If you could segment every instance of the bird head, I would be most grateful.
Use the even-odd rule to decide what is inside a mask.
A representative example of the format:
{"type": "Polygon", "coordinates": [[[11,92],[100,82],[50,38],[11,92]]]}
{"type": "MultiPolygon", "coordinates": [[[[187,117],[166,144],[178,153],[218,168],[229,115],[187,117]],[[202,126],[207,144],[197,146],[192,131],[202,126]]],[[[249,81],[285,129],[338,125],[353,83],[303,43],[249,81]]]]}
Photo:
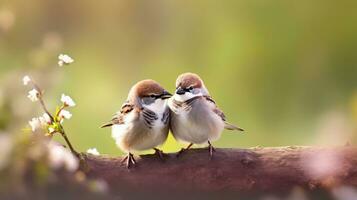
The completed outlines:
{"type": "Polygon", "coordinates": [[[197,74],[191,73],[186,73],[179,75],[176,81],[175,99],[181,101],[185,101],[194,97],[199,96],[209,95],[209,93],[204,84],[202,80],[197,74]]]}
{"type": "Polygon", "coordinates": [[[133,101],[137,103],[141,106],[146,107],[150,106],[151,107],[160,104],[160,105],[164,103],[166,99],[170,98],[172,95],[163,88],[160,84],[153,80],[147,79],[149,80],[144,80],[140,81],[134,85],[131,89],[129,93],[129,98],[128,96],[129,101],[133,101]]]}

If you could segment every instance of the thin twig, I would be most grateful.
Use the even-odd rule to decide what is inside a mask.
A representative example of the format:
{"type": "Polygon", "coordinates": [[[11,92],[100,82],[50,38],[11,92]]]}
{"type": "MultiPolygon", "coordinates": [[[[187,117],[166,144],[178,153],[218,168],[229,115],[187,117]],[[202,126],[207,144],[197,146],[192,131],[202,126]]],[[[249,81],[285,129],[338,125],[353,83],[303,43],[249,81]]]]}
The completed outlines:
{"type": "MultiPolygon", "coordinates": [[[[43,92],[39,86],[32,80],[31,81],[31,82],[36,90],[39,92],[39,98],[38,96],[41,105],[43,109],[49,116],[51,120],[51,122],[55,122],[55,119],[48,110],[44,102],[42,96],[43,98],[43,92]]],[[[75,156],[79,158],[80,156],[80,154],[74,149],[67,136],[62,125],[60,125],[60,129],[61,129],[60,133],[63,138],[65,139],[65,141],[73,154],[75,154],[75,156]]],[[[62,109],[63,110],[66,106],[66,105],[62,105],[57,114],[58,115],[62,109]]],[[[56,118],[59,116],[55,116],[56,118]]]]}
{"type": "Polygon", "coordinates": [[[67,107],[64,103],[58,110],[55,117],[57,117],[55,118],[59,117],[59,115],[63,109],[67,107]]]}
{"type": "Polygon", "coordinates": [[[53,117],[47,109],[43,100],[41,96],[39,99],[39,100],[42,107],[46,113],[48,116],[49,114],[49,116],[52,122],[53,120],[54,122],[54,118],[53,117]]]}
{"type": "Polygon", "coordinates": [[[36,90],[40,93],[38,98],[39,98],[40,103],[43,109],[50,118],[53,123],[54,119],[54,118],[48,110],[43,100],[42,95],[43,97],[43,92],[39,86],[32,80],[31,81],[31,82],[36,90]]]}
{"type": "Polygon", "coordinates": [[[74,149],[67,136],[61,124],[61,132],[60,132],[62,136],[65,140],[65,141],[73,154],[74,154],[78,157],[79,157],[79,153],[74,149]]]}

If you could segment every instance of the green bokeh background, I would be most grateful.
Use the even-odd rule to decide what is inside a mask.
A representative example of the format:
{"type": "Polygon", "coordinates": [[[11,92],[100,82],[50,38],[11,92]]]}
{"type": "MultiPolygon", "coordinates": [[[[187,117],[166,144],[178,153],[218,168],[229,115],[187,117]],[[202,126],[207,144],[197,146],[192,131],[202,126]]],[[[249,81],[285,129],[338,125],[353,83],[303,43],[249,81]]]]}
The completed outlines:
{"type": "MultiPolygon", "coordinates": [[[[101,153],[115,155],[121,154],[111,138],[109,129],[98,129],[101,124],[111,118],[125,100],[130,87],[139,80],[150,78],[159,81],[168,91],[173,91],[176,77],[181,73],[189,71],[199,74],[204,80],[211,94],[231,122],[237,124],[247,131],[243,134],[225,131],[220,140],[214,144],[219,147],[281,146],[290,145],[339,145],[347,142],[356,143],[357,103],[357,1],[348,0],[284,1],[275,0],[173,1],[160,0],[148,1],[139,0],[125,1],[61,1],[33,0],[29,2],[18,0],[0,0],[0,132],[16,132],[25,127],[28,119],[41,113],[39,106],[28,101],[26,95],[28,88],[22,86],[21,79],[26,74],[33,76],[46,90],[46,101],[53,110],[62,93],[70,95],[78,105],[72,109],[73,118],[64,124],[70,139],[76,148],[82,151],[95,146],[101,153]],[[58,53],[67,53],[75,59],[74,64],[60,68],[56,65],[58,53]]],[[[163,147],[165,151],[175,151],[182,147],[171,136],[163,147]]]]}

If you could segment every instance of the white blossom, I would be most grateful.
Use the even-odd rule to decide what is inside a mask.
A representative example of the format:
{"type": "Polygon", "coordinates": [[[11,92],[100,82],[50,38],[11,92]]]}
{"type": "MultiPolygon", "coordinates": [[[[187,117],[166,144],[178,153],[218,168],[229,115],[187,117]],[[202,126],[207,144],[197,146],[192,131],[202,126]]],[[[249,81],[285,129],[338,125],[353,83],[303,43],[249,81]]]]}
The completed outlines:
{"type": "Polygon", "coordinates": [[[38,91],[35,89],[32,90],[28,92],[28,96],[27,97],[33,102],[38,101],[38,98],[40,94],[39,91],[38,91]]]}
{"type": "Polygon", "coordinates": [[[50,116],[46,113],[44,113],[43,116],[39,117],[39,119],[42,125],[51,124],[52,121],[51,120],[50,116]]]}
{"type": "Polygon", "coordinates": [[[65,119],[69,119],[73,116],[72,115],[69,111],[63,109],[63,110],[60,111],[59,116],[59,117],[63,119],[64,118],[65,119]]]}
{"type": "Polygon", "coordinates": [[[87,150],[87,153],[90,154],[97,156],[101,155],[100,154],[96,148],[91,148],[87,150]]]}
{"type": "Polygon", "coordinates": [[[33,132],[34,132],[38,129],[46,125],[51,123],[51,120],[47,113],[44,113],[46,114],[42,114],[44,115],[37,118],[32,118],[30,122],[29,120],[29,125],[30,125],[33,132]]]}
{"type": "Polygon", "coordinates": [[[74,61],[71,57],[66,54],[61,54],[58,56],[59,62],[58,60],[58,65],[61,66],[66,65],[64,64],[68,65],[74,62],[74,61]]]}
{"type": "Polygon", "coordinates": [[[29,82],[31,82],[31,80],[29,76],[27,75],[23,77],[23,83],[24,85],[28,85],[29,82]]]}
{"type": "Polygon", "coordinates": [[[58,168],[64,167],[69,171],[73,172],[74,171],[78,169],[79,163],[77,159],[72,153],[62,146],[53,142],[52,142],[50,143],[49,144],[49,156],[48,154],[49,162],[50,166],[55,169],[60,169],[58,168]]]}
{"type": "Polygon", "coordinates": [[[75,103],[70,96],[66,96],[65,94],[62,94],[61,98],[61,102],[63,102],[66,106],[73,107],[76,105],[75,103]]]}
{"type": "Polygon", "coordinates": [[[51,133],[55,132],[55,129],[51,127],[49,127],[48,130],[49,133],[51,133]]]}
{"type": "Polygon", "coordinates": [[[39,118],[32,118],[31,122],[30,120],[29,122],[29,126],[30,125],[33,132],[34,132],[41,127],[41,122],[39,118]]]}

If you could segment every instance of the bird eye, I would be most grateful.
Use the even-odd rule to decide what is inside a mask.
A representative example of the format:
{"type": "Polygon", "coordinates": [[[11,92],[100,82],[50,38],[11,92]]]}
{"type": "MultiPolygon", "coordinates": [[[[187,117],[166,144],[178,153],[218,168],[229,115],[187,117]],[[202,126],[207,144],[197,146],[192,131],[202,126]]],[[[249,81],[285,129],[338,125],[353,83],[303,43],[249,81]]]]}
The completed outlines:
{"type": "Polygon", "coordinates": [[[191,91],[192,89],[193,91],[193,86],[191,86],[187,89],[191,91]]]}
{"type": "Polygon", "coordinates": [[[152,98],[156,98],[157,97],[153,94],[149,96],[152,98]]]}

